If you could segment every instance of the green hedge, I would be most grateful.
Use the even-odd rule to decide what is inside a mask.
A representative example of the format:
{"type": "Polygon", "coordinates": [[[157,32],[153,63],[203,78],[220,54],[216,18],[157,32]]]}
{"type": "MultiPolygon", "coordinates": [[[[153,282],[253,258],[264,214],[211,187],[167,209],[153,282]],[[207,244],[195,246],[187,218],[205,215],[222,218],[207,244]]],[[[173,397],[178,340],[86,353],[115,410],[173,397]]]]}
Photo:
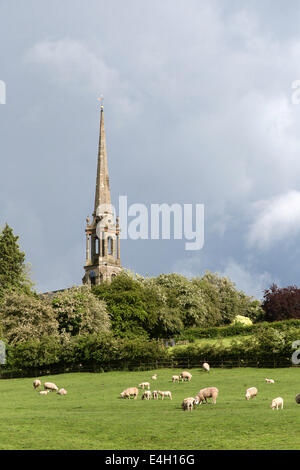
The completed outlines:
{"type": "Polygon", "coordinates": [[[269,323],[267,322],[258,323],[251,325],[243,326],[245,325],[232,325],[220,327],[198,328],[190,328],[183,331],[180,335],[176,336],[175,340],[188,340],[192,342],[194,339],[209,338],[220,338],[236,336],[244,336],[252,334],[259,330],[262,327],[275,329],[279,331],[285,331],[291,328],[295,328],[300,329],[300,320],[294,319],[269,323]]]}
{"type": "Polygon", "coordinates": [[[290,322],[288,327],[281,322],[274,326],[260,324],[250,338],[245,338],[243,342],[232,341],[230,345],[225,344],[221,341],[216,344],[191,343],[184,347],[166,348],[161,340],[146,340],[141,338],[129,339],[116,339],[111,334],[101,335],[91,335],[74,337],[68,342],[62,345],[56,338],[48,337],[44,338],[40,341],[34,340],[7,346],[7,364],[0,369],[0,377],[23,376],[34,376],[71,371],[84,370],[94,371],[151,369],[162,367],[201,367],[203,362],[207,362],[213,367],[229,367],[244,366],[267,367],[284,367],[292,365],[291,357],[295,351],[292,347],[292,342],[300,339],[299,322],[293,322],[293,327],[290,322]]]}
{"type": "Polygon", "coordinates": [[[11,370],[27,373],[30,370],[61,370],[72,369],[80,367],[87,368],[91,370],[107,370],[120,367],[124,368],[127,364],[132,363],[136,364],[166,360],[168,357],[168,353],[162,342],[158,340],[144,340],[143,338],[125,339],[117,339],[109,334],[104,335],[96,335],[78,336],[73,338],[65,344],[60,344],[56,338],[47,337],[40,341],[36,340],[19,343],[13,346],[7,345],[7,361],[5,366],[2,370],[1,375],[11,370]]]}

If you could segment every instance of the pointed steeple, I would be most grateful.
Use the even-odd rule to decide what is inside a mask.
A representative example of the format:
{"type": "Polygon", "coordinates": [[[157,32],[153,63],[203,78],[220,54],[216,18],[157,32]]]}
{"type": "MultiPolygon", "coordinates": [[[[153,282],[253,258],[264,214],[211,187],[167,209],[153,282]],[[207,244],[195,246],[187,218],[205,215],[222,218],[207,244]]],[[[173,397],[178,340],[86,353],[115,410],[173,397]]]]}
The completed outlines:
{"type": "MultiPolygon", "coordinates": [[[[111,204],[111,200],[109,180],[108,167],[106,147],[106,141],[104,125],[104,117],[103,104],[101,104],[100,121],[99,145],[98,150],[98,155],[97,172],[96,183],[95,200],[93,216],[95,219],[96,213],[100,216],[98,207],[103,208],[105,204],[107,206],[106,212],[112,213],[111,204]]],[[[101,209],[101,213],[103,212],[101,209]]]]}
{"type": "Polygon", "coordinates": [[[115,223],[113,210],[111,202],[107,157],[106,148],[106,142],[104,126],[104,118],[103,105],[101,102],[100,127],[96,184],[93,218],[91,224],[88,216],[86,220],[86,253],[85,274],[82,282],[89,285],[100,284],[105,281],[110,282],[114,276],[118,275],[122,270],[120,259],[120,229],[118,217],[115,223]]]}

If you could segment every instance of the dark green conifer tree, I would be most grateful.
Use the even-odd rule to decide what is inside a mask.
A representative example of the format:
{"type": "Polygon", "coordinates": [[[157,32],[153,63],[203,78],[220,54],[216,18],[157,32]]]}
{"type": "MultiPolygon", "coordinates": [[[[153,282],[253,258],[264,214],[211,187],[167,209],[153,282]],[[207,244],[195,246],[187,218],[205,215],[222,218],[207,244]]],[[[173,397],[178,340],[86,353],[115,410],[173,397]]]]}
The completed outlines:
{"type": "Polygon", "coordinates": [[[7,290],[21,290],[29,294],[32,284],[28,277],[27,270],[25,263],[25,253],[21,251],[18,242],[19,236],[14,236],[12,228],[7,223],[0,234],[0,298],[7,290]]]}

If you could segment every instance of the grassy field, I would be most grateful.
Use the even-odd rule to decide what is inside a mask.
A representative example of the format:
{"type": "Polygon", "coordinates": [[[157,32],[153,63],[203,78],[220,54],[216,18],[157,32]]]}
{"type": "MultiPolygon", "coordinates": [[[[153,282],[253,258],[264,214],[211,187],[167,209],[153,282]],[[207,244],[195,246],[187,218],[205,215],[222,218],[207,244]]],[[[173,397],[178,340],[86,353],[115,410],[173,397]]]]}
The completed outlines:
{"type": "Polygon", "coordinates": [[[192,369],[193,378],[190,383],[171,383],[171,376],[180,371],[169,369],[139,372],[111,372],[99,374],[85,373],[70,374],[42,377],[42,381],[53,381],[60,387],[67,388],[67,396],[60,396],[54,393],[42,396],[32,388],[32,379],[12,379],[0,381],[1,396],[0,407],[1,424],[0,429],[0,449],[52,449],[159,450],[236,449],[300,449],[300,406],[295,403],[295,395],[300,392],[300,368],[272,369],[241,369],[213,369],[209,374],[199,369],[192,369]],[[171,390],[174,400],[141,400],[141,391],[137,400],[127,400],[119,398],[120,391],[129,386],[135,386],[146,380],[151,382],[151,389],[171,390]],[[184,397],[196,395],[199,389],[208,386],[216,386],[220,390],[217,405],[207,404],[200,405],[191,412],[183,412],[180,405],[184,397]],[[284,397],[284,410],[274,411],[270,409],[271,400],[278,396],[284,397]],[[244,399],[246,387],[255,386],[259,389],[257,398],[249,402],[244,399]],[[265,384],[265,377],[276,379],[274,384],[265,384]],[[151,376],[155,371],[158,375],[157,381],[152,381],[151,376]]]}
{"type": "Polygon", "coordinates": [[[174,348],[183,350],[187,348],[190,344],[199,345],[197,346],[212,345],[218,345],[222,344],[227,347],[230,347],[233,341],[239,343],[241,343],[250,338],[251,338],[251,335],[240,336],[236,335],[237,336],[232,336],[221,338],[209,338],[195,339],[194,343],[190,343],[186,345],[177,345],[169,348],[171,351],[173,347],[174,348]]]}

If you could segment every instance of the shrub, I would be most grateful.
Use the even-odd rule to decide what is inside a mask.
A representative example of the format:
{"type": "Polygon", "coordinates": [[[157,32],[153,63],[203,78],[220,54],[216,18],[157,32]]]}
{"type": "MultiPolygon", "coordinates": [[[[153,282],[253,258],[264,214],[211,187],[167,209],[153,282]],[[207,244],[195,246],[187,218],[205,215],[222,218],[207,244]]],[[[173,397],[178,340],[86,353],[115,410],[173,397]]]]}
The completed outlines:
{"type": "Polygon", "coordinates": [[[6,292],[0,305],[0,323],[3,334],[8,343],[13,344],[20,342],[26,342],[36,337],[38,341],[45,336],[58,336],[58,324],[55,318],[51,305],[45,300],[40,299],[36,296],[30,296],[20,292],[12,291],[14,292],[6,292]]]}

